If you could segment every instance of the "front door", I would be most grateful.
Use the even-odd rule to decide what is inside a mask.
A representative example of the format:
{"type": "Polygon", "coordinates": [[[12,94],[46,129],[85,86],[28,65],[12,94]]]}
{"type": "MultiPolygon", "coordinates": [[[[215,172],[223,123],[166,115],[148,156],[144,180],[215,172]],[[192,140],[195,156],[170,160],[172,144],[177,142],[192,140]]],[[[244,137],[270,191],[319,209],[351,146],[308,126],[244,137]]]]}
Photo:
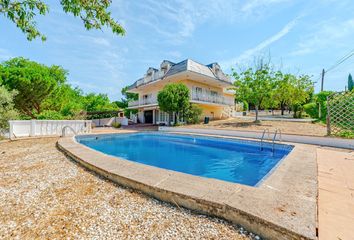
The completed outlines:
{"type": "Polygon", "coordinates": [[[145,123],[153,123],[153,110],[147,110],[149,111],[144,111],[144,115],[145,123]]]}

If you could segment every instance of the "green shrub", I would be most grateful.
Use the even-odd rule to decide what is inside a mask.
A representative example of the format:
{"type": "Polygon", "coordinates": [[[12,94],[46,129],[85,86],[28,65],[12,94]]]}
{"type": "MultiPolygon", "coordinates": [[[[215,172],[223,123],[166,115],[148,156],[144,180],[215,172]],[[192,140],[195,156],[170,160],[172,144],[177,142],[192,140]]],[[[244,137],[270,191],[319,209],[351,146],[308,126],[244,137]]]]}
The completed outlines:
{"type": "Polygon", "coordinates": [[[121,123],[117,122],[113,122],[115,123],[112,123],[112,127],[116,128],[120,128],[121,127],[121,123]]]}
{"type": "Polygon", "coordinates": [[[311,117],[314,118],[318,118],[318,106],[315,102],[311,102],[311,103],[306,104],[303,106],[306,113],[307,114],[311,117]]]}
{"type": "MultiPolygon", "coordinates": [[[[312,118],[317,118],[318,120],[319,115],[319,107],[317,103],[313,102],[306,104],[303,107],[305,112],[312,118]]],[[[327,106],[326,102],[322,102],[321,105],[321,109],[322,115],[321,119],[319,119],[320,121],[324,122],[326,121],[327,111],[327,106]]]]}
{"type": "Polygon", "coordinates": [[[336,134],[336,136],[350,139],[354,139],[354,133],[353,131],[349,131],[350,130],[346,131],[341,131],[340,133],[336,134]]]}
{"type": "Polygon", "coordinates": [[[202,109],[197,105],[195,104],[191,104],[186,113],[186,122],[189,124],[196,124],[200,122],[200,118],[202,113],[202,109]]]}
{"type": "Polygon", "coordinates": [[[48,110],[46,110],[40,113],[41,114],[36,115],[37,119],[42,120],[60,120],[64,119],[64,116],[60,113],[56,111],[48,110]]]}

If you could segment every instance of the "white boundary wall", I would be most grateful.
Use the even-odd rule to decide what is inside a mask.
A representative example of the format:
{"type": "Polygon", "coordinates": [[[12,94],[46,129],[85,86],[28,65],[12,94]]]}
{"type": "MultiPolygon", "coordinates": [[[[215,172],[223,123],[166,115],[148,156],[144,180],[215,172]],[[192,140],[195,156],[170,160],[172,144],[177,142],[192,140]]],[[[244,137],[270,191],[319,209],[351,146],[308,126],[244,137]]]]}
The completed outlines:
{"type": "Polygon", "coordinates": [[[94,119],[92,119],[92,123],[97,127],[106,126],[110,126],[115,122],[121,123],[122,126],[127,126],[128,124],[128,118],[124,117],[114,117],[110,118],[94,119]]]}
{"type": "MultiPolygon", "coordinates": [[[[9,135],[10,139],[21,137],[39,136],[43,136],[54,135],[61,136],[63,128],[67,126],[73,129],[77,134],[84,133],[91,133],[91,128],[92,120],[14,120],[9,122],[10,127],[9,131],[9,135]]],[[[73,134],[70,129],[66,129],[67,133],[73,134]]]]}

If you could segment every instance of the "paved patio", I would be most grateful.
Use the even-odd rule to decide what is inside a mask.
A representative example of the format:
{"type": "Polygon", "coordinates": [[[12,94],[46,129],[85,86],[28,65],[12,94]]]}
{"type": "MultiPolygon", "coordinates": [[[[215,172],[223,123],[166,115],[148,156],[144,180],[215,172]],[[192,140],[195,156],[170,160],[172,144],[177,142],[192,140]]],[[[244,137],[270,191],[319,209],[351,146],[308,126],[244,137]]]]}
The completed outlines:
{"type": "Polygon", "coordinates": [[[354,152],[350,151],[326,148],[318,148],[317,151],[318,166],[319,194],[318,204],[319,208],[319,240],[329,240],[338,239],[345,240],[354,239],[354,152]]]}

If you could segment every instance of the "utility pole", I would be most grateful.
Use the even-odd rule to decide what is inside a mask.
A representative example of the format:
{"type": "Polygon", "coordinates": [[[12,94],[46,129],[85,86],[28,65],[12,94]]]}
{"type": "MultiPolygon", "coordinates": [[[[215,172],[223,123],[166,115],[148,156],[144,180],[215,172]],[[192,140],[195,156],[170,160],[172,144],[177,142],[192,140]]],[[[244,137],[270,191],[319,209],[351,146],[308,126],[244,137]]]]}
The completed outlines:
{"type": "Polygon", "coordinates": [[[324,80],[325,70],[324,68],[322,71],[321,84],[321,93],[323,90],[324,80]]]}
{"type": "MultiPolygon", "coordinates": [[[[323,90],[324,81],[325,69],[322,70],[321,83],[321,93],[323,90]]],[[[321,103],[319,103],[319,118],[323,117],[322,116],[321,107],[321,103]]]]}

